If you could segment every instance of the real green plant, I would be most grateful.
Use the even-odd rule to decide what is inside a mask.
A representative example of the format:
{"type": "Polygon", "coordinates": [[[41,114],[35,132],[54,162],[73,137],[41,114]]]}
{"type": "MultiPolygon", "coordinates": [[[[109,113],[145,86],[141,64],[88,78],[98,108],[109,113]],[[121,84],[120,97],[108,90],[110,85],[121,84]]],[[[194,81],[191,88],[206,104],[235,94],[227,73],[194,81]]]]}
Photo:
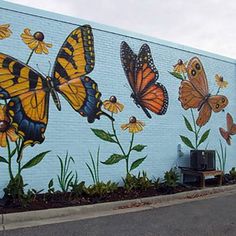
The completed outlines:
{"type": "Polygon", "coordinates": [[[90,166],[86,161],[86,165],[89,171],[92,178],[94,184],[98,184],[100,182],[99,179],[99,166],[100,152],[100,148],[99,146],[97,152],[96,156],[96,160],[95,161],[95,156],[94,158],[91,152],[89,152],[89,153],[91,161],[92,164],[90,166]]]}
{"type": "Polygon", "coordinates": [[[73,182],[74,178],[77,179],[77,172],[73,173],[73,172],[70,168],[71,163],[75,164],[75,162],[72,156],[69,156],[68,152],[67,152],[65,157],[63,160],[58,154],[57,156],[60,163],[60,175],[57,175],[57,180],[58,178],[59,185],[63,193],[64,192],[68,192],[70,187],[73,182]]]}
{"type": "Polygon", "coordinates": [[[79,197],[83,195],[83,194],[87,194],[87,189],[85,185],[85,181],[77,182],[79,181],[73,181],[75,182],[71,183],[70,188],[71,186],[71,195],[73,195],[75,197],[79,197]]]}
{"type": "Polygon", "coordinates": [[[54,181],[53,178],[49,181],[48,186],[48,192],[49,194],[53,194],[55,191],[54,185],[54,181]]]}
{"type": "Polygon", "coordinates": [[[140,171],[137,176],[130,174],[127,175],[126,178],[121,178],[123,179],[124,187],[128,192],[134,190],[146,190],[152,186],[153,186],[152,180],[150,180],[147,176],[147,174],[144,170],[141,175],[140,171]]]}
{"type": "Polygon", "coordinates": [[[118,189],[118,183],[110,181],[109,181],[106,183],[101,181],[93,185],[90,185],[87,189],[87,193],[92,196],[97,196],[101,197],[105,195],[110,194],[114,192],[118,189]]]}
{"type": "Polygon", "coordinates": [[[161,183],[161,179],[159,178],[155,178],[155,176],[153,182],[152,180],[154,187],[155,185],[156,190],[157,189],[159,188],[161,183]]]}
{"type": "Polygon", "coordinates": [[[171,187],[172,188],[177,186],[178,184],[179,179],[180,177],[177,171],[177,170],[176,166],[175,168],[171,168],[170,170],[165,172],[164,177],[164,183],[167,187],[171,187]]]}
{"type": "Polygon", "coordinates": [[[235,167],[231,167],[233,168],[229,171],[229,173],[233,179],[236,179],[236,168],[235,167]]]}
{"type": "Polygon", "coordinates": [[[221,140],[219,141],[220,145],[220,151],[216,150],[217,157],[219,162],[219,169],[225,173],[225,169],[227,158],[227,151],[226,147],[227,146],[223,147],[221,140]]]}
{"type": "Polygon", "coordinates": [[[12,199],[14,203],[15,202],[22,199],[24,195],[24,187],[28,185],[26,184],[24,184],[23,178],[22,176],[17,174],[16,176],[11,179],[10,180],[8,184],[4,190],[5,195],[3,196],[9,199],[12,199]]]}

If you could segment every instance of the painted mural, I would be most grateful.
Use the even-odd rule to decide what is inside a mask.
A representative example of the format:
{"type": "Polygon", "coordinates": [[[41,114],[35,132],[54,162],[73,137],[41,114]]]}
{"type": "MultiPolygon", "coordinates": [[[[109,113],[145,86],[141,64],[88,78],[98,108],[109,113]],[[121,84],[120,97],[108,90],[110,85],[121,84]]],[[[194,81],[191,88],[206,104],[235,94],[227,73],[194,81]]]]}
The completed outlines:
{"type": "MultiPolygon", "coordinates": [[[[226,117],[226,123],[227,127],[226,130],[224,128],[220,127],[219,130],[221,136],[228,146],[230,146],[232,142],[232,136],[236,134],[236,125],[233,121],[233,118],[231,114],[227,112],[226,117]]],[[[220,168],[225,174],[225,169],[227,158],[227,149],[226,145],[224,146],[220,138],[219,140],[219,144],[220,148],[216,152],[218,159],[220,168]]],[[[223,87],[227,86],[227,83],[222,83],[227,81],[223,81],[218,75],[216,78],[217,85],[218,83],[219,87],[220,85],[223,87]]]]}
{"type": "MultiPolygon", "coordinates": [[[[125,162],[125,168],[126,176],[130,175],[131,171],[139,167],[146,158],[147,156],[142,157],[132,161],[131,164],[131,155],[133,152],[140,153],[146,148],[146,145],[138,144],[134,145],[135,137],[136,134],[142,131],[145,125],[143,121],[138,120],[135,116],[131,116],[128,123],[123,124],[119,127],[123,130],[128,130],[131,135],[130,138],[130,144],[126,152],[124,145],[121,143],[120,138],[117,131],[115,120],[111,120],[111,131],[107,131],[99,129],[92,129],[93,133],[102,140],[117,146],[120,152],[121,153],[114,153],[108,158],[104,161],[101,162],[106,165],[113,165],[118,163],[121,161],[125,162]]],[[[109,100],[105,100],[103,103],[104,109],[108,110],[111,114],[112,119],[115,115],[124,110],[124,105],[119,102],[115,96],[111,96],[109,100]]]]}
{"type": "MultiPolygon", "coordinates": [[[[184,122],[187,130],[194,134],[193,140],[191,142],[191,138],[181,135],[180,136],[183,143],[187,146],[192,149],[198,149],[200,145],[204,144],[207,140],[210,133],[210,129],[205,130],[207,131],[202,131],[202,127],[205,126],[210,119],[213,112],[217,113],[221,111],[228,105],[228,101],[227,97],[223,95],[219,95],[220,89],[227,87],[228,82],[224,80],[222,76],[216,75],[215,78],[218,88],[216,94],[212,95],[209,91],[208,81],[203,65],[198,57],[192,57],[189,61],[184,63],[182,59],[179,59],[177,63],[173,67],[173,71],[169,73],[176,78],[181,80],[179,91],[179,100],[182,107],[186,110],[190,109],[192,122],[184,115],[184,122]]],[[[207,149],[207,144],[204,148],[207,149]]]]}
{"type": "Polygon", "coordinates": [[[0,25],[0,40],[2,40],[11,36],[12,32],[10,29],[10,24],[4,24],[0,25]]]}
{"type": "Polygon", "coordinates": [[[168,94],[165,86],[157,82],[159,75],[158,71],[155,66],[153,60],[149,46],[147,44],[143,44],[137,56],[125,41],[121,42],[121,60],[123,68],[130,86],[132,90],[131,98],[133,98],[136,105],[142,109],[148,118],[152,118],[149,111],[159,115],[163,115],[166,113],[168,106],[168,94]]]}
{"type": "Polygon", "coordinates": [[[6,111],[11,121],[12,126],[16,128],[17,133],[22,139],[19,152],[21,153],[23,148],[28,145],[33,145],[36,143],[42,143],[45,139],[44,134],[48,121],[49,100],[50,94],[59,112],[61,110],[61,106],[58,94],[59,93],[64,97],[76,112],[87,118],[90,123],[96,119],[100,119],[100,115],[105,115],[112,119],[110,116],[101,110],[102,102],[100,99],[101,94],[98,90],[96,82],[87,76],[93,69],[95,64],[95,60],[92,29],[89,25],[84,25],[72,31],[63,44],[57,55],[55,63],[52,70],[51,76],[43,75],[28,65],[33,53],[39,54],[43,53],[47,54],[49,49],[52,45],[44,42],[44,34],[38,31],[32,35],[29,29],[25,29],[23,34],[21,35],[22,39],[28,46],[32,50],[26,63],[24,63],[8,55],[0,53],[0,97],[5,100],[10,99],[6,107],[6,111]]]}
{"type": "MultiPolygon", "coordinates": [[[[177,139],[183,142],[188,149],[208,149],[211,144],[210,136],[216,129],[219,136],[219,145],[216,151],[219,164],[219,169],[225,172],[228,150],[232,142],[232,138],[236,133],[236,125],[232,116],[227,110],[226,121],[226,129],[224,124],[217,124],[217,128],[212,127],[210,120],[218,121],[219,118],[228,107],[230,98],[225,95],[229,84],[220,73],[215,74],[215,88],[210,83],[210,76],[207,77],[203,64],[205,58],[193,56],[187,61],[180,59],[175,63],[178,58],[172,55],[173,62],[166,53],[158,63],[158,68],[154,62],[154,53],[158,51],[156,45],[138,44],[139,51],[135,53],[131,48],[133,38],[124,36],[120,37],[116,42],[117,49],[111,57],[116,63],[112,62],[105,58],[100,65],[95,67],[95,48],[100,54],[99,47],[94,42],[94,31],[89,24],[69,29],[69,36],[66,29],[58,51],[56,41],[46,40],[44,32],[38,31],[34,32],[24,26],[18,35],[22,46],[22,50],[26,50],[26,59],[22,61],[11,56],[12,54],[3,47],[0,53],[0,146],[6,149],[6,155],[0,156],[0,162],[8,167],[9,181],[4,191],[6,196],[20,197],[25,198],[23,171],[39,164],[49,152],[58,150],[46,150],[29,159],[24,156],[26,147],[44,143],[46,134],[50,137],[49,115],[50,109],[49,102],[52,97],[58,111],[62,110],[60,95],[71,106],[73,115],[79,113],[78,119],[73,117],[73,121],[77,126],[73,126],[77,135],[78,153],[84,153],[80,150],[84,148],[91,159],[91,164],[84,160],[95,186],[89,186],[86,193],[102,195],[104,190],[108,192],[118,188],[118,182],[111,182],[112,175],[107,183],[103,182],[99,175],[101,166],[112,169],[112,166],[118,166],[122,171],[124,184],[129,190],[133,188],[145,188],[151,185],[159,186],[159,175],[156,181],[148,179],[146,171],[141,168],[149,162],[149,167],[153,164],[163,150],[169,147],[172,137],[177,134],[177,139]],[[45,73],[45,68],[37,64],[41,55],[48,56],[55,48],[56,54],[54,65],[48,62],[49,70],[45,73]],[[183,125],[186,129],[179,129],[181,136],[174,128],[175,119],[181,121],[183,115],[183,125]],[[119,77],[115,82],[111,76],[115,65],[119,77]],[[85,127],[81,127],[79,123],[80,116],[85,117],[85,127]],[[91,76],[91,72],[103,70],[108,74],[97,74],[91,76]],[[180,110],[180,115],[173,118],[174,112],[170,109],[180,110]],[[128,83],[129,91],[120,89],[124,83],[128,83]],[[94,148],[98,150],[95,158],[92,153],[94,148]],[[102,101],[102,95],[106,94],[107,99],[102,101]],[[81,129],[89,131],[84,135],[81,129]],[[87,137],[90,144],[85,145],[87,137]],[[171,92],[177,87],[176,93],[171,92]],[[160,83],[159,72],[162,76],[160,83]],[[168,113],[172,111],[172,118],[168,113]],[[100,81],[98,75],[102,77],[100,81]]],[[[78,182],[78,172],[70,167],[78,160],[69,154],[66,146],[66,155],[58,154],[60,169],[57,179],[62,192],[75,191],[79,195],[85,190],[85,181],[78,182]]],[[[0,29],[0,39],[3,43],[13,39],[10,24],[1,24],[0,29]]],[[[177,166],[171,166],[170,171],[165,172],[166,183],[174,187],[178,179],[177,166]]],[[[48,185],[48,193],[54,193],[53,178],[48,185]]],[[[98,42],[104,43],[103,38],[99,38],[100,33],[97,32],[98,42]]],[[[65,122],[54,126],[60,125],[67,126],[66,114],[65,122]]],[[[175,152],[170,158],[178,158],[175,152]]],[[[179,144],[175,141],[174,148],[179,144]]],[[[107,50],[106,45],[101,50],[107,50]]],[[[110,51],[101,56],[110,54],[110,51]]],[[[159,163],[154,167],[158,169],[159,163]]],[[[60,114],[67,113],[63,110],[60,114]]]]}

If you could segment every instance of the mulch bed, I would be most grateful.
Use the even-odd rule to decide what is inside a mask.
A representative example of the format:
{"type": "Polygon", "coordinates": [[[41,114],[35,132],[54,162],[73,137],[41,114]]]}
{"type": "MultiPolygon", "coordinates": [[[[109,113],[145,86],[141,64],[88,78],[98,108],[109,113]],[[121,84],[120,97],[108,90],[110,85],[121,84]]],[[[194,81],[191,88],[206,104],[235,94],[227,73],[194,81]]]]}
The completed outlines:
{"type": "MultiPolygon", "coordinates": [[[[44,193],[46,194],[38,194],[30,203],[23,206],[18,202],[14,202],[8,199],[0,199],[0,212],[1,214],[17,212],[29,211],[46,209],[55,208],[67,207],[72,206],[78,206],[91,204],[107,202],[117,201],[134,199],[146,197],[157,196],[169,194],[173,194],[181,192],[194,190],[199,189],[198,185],[195,183],[189,183],[186,185],[180,184],[175,187],[168,187],[163,184],[160,184],[157,189],[153,186],[145,190],[136,189],[129,191],[125,190],[123,187],[119,187],[117,191],[103,196],[89,196],[85,194],[79,197],[75,197],[72,193],[68,193],[56,192],[52,194],[44,193]]],[[[224,185],[236,184],[236,180],[231,177],[231,176],[226,174],[224,177],[223,184],[224,185]]],[[[216,186],[216,182],[214,178],[212,179],[206,179],[206,187],[216,186]]]]}

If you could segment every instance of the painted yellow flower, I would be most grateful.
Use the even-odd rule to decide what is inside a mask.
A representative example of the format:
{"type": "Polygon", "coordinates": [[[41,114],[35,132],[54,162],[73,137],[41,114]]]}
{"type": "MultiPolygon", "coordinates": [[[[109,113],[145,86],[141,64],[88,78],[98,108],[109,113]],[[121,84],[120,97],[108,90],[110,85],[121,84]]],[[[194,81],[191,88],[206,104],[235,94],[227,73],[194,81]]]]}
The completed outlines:
{"type": "Polygon", "coordinates": [[[215,76],[215,80],[218,87],[221,88],[226,88],[228,86],[228,82],[224,80],[222,76],[217,74],[215,76]]]}
{"type": "Polygon", "coordinates": [[[41,53],[48,54],[48,48],[51,48],[52,46],[53,45],[45,42],[44,41],[44,34],[41,32],[36,32],[32,35],[30,31],[30,29],[26,28],[25,30],[24,28],[24,33],[21,34],[21,37],[24,43],[37,54],[43,54],[41,53]]]}
{"type": "Polygon", "coordinates": [[[4,25],[0,25],[0,40],[10,37],[10,36],[12,33],[12,31],[8,28],[10,28],[10,24],[2,24],[4,25]]]}
{"type": "Polygon", "coordinates": [[[177,73],[182,74],[187,72],[186,65],[187,62],[184,63],[181,59],[179,59],[176,65],[172,66],[174,67],[173,70],[173,71],[177,73]]]}
{"type": "Polygon", "coordinates": [[[6,106],[0,105],[0,146],[2,147],[6,147],[7,143],[7,137],[9,137],[12,142],[15,142],[18,138],[18,136],[15,131],[15,128],[11,125],[10,120],[6,113],[6,106]]]}
{"type": "Polygon", "coordinates": [[[137,120],[136,117],[132,116],[131,116],[129,120],[129,123],[127,124],[122,124],[121,127],[123,130],[129,129],[129,132],[132,133],[137,133],[143,130],[144,125],[145,126],[144,122],[137,120]]]}
{"type": "Polygon", "coordinates": [[[116,97],[114,96],[112,96],[108,99],[110,100],[105,100],[103,103],[104,109],[105,109],[113,113],[114,113],[118,114],[117,113],[122,111],[124,107],[124,105],[118,102],[116,97]]]}

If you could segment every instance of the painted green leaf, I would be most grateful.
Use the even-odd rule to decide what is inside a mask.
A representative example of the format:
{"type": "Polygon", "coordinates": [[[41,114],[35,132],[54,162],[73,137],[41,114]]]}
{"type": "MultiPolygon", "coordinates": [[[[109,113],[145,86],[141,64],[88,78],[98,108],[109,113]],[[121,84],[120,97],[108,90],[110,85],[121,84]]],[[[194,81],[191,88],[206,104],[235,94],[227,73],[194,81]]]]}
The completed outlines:
{"type": "Polygon", "coordinates": [[[169,72],[171,75],[178,79],[183,80],[184,80],[183,76],[180,74],[176,72],[169,72]]]}
{"type": "Polygon", "coordinates": [[[183,143],[189,147],[193,149],[195,149],[192,143],[189,139],[190,138],[188,138],[184,136],[180,135],[180,137],[183,143]]]}
{"type": "Polygon", "coordinates": [[[102,163],[108,165],[112,165],[119,162],[120,161],[126,158],[125,157],[124,155],[117,154],[113,154],[105,161],[100,163],[102,163]]]}
{"type": "Polygon", "coordinates": [[[7,163],[9,162],[4,158],[5,157],[0,156],[0,162],[7,163]]]}
{"type": "Polygon", "coordinates": [[[105,141],[112,142],[112,143],[116,143],[116,142],[112,137],[114,136],[108,133],[103,130],[99,129],[91,129],[96,136],[105,141]]]}
{"type": "Polygon", "coordinates": [[[200,142],[199,140],[198,146],[202,143],[208,138],[210,131],[210,129],[208,129],[208,130],[204,132],[204,133],[201,137],[200,142]]]}
{"type": "Polygon", "coordinates": [[[43,152],[39,154],[34,157],[24,165],[21,169],[25,169],[33,167],[40,163],[42,161],[46,154],[50,152],[51,151],[45,151],[47,152],[43,152]]]}
{"type": "Polygon", "coordinates": [[[16,152],[17,149],[16,148],[14,149],[13,150],[10,154],[10,158],[14,156],[16,152]]]}
{"type": "Polygon", "coordinates": [[[130,166],[130,171],[131,171],[135,169],[145,160],[147,156],[144,157],[139,159],[138,159],[132,163],[131,168],[130,166]]]}
{"type": "Polygon", "coordinates": [[[139,144],[135,146],[131,149],[136,151],[138,152],[141,152],[146,146],[147,145],[143,145],[139,144]]]}
{"type": "Polygon", "coordinates": [[[186,126],[189,131],[194,132],[192,127],[189,121],[188,120],[185,116],[183,116],[184,120],[186,126]]]}

